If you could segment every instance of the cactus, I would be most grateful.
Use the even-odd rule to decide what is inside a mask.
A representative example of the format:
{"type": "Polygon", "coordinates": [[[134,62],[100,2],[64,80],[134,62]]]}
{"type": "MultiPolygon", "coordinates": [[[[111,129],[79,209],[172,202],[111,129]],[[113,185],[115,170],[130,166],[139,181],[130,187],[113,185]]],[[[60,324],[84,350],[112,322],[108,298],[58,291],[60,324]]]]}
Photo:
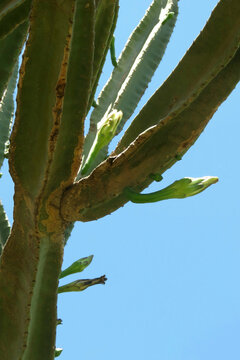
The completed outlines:
{"type": "Polygon", "coordinates": [[[56,308],[58,293],[83,290],[92,285],[106,283],[105,275],[94,279],[81,279],[59,287],[59,279],[85,269],[92,262],[92,256],[75,261],[69,268],[61,271],[64,248],[76,221],[92,221],[108,215],[130,201],[141,203],[195,195],[217,181],[216,177],[184,178],[155,193],[138,194],[154,181],[160,181],[164,172],[178,161],[196,141],[220,104],[227,98],[240,79],[240,0],[221,0],[214,9],[205,27],[172,73],[147,102],[135,117],[112,153],[108,154],[108,146],[113,137],[117,135],[134,112],[163,56],[177,20],[178,0],[153,0],[144,17],[131,35],[118,60],[115,56],[113,35],[118,16],[119,0],[73,0],[57,2],[53,0],[3,0],[0,5],[0,165],[4,160],[10,132],[9,169],[15,185],[14,208],[14,221],[11,228],[1,202],[0,212],[0,360],[51,360],[61,354],[62,349],[55,347],[57,317],[56,308]],[[94,103],[96,88],[110,47],[114,68],[109,80],[94,103]],[[13,120],[13,98],[18,68],[20,62],[16,112],[13,120]],[[93,103],[88,134],[84,138],[84,123],[93,103]]]}

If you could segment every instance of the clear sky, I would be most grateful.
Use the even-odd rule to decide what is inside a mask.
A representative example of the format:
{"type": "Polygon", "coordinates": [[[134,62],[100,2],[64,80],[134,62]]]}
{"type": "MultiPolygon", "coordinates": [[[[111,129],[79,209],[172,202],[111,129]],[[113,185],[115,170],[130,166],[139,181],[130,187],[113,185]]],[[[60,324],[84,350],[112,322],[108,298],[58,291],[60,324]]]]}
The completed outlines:
{"type": "MultiPolygon", "coordinates": [[[[217,112],[197,142],[178,163],[164,174],[164,179],[160,184],[154,183],[147,191],[153,191],[185,176],[195,177],[208,175],[219,176],[218,183],[197,196],[182,200],[170,200],[153,204],[128,204],[111,215],[94,222],[77,224],[65,249],[64,268],[79,258],[93,254],[94,258],[91,264],[82,274],[66,278],[66,282],[81,278],[91,278],[106,274],[108,280],[105,286],[99,284],[80,293],[59,294],[58,315],[63,321],[63,325],[58,326],[57,346],[64,348],[60,360],[136,360],[213,360],[240,359],[240,298],[239,275],[240,271],[239,190],[239,153],[240,113],[239,108],[240,92],[239,85],[217,112]]],[[[218,0],[179,0],[180,12],[173,36],[160,66],[140,105],[139,109],[172,71],[200,31],[218,0]]],[[[152,0],[120,0],[119,22],[116,31],[116,52],[119,54],[127,38],[150,4],[152,0]]],[[[12,205],[8,195],[13,186],[6,174],[1,181],[0,195],[11,218],[12,205]]],[[[100,84],[100,89],[109,76],[112,66],[108,57],[100,84]]]]}

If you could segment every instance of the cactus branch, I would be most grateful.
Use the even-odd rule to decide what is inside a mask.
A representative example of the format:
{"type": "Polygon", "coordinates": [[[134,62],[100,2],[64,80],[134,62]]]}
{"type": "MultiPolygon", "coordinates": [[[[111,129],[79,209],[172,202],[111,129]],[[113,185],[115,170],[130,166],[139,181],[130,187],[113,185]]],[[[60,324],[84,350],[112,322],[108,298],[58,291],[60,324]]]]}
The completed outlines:
{"type": "Polygon", "coordinates": [[[169,112],[179,113],[191,103],[199,94],[203,89],[226,65],[234,55],[238,48],[240,43],[240,28],[239,24],[240,14],[239,0],[223,0],[218,3],[204,28],[185,55],[176,68],[165,82],[154,94],[133,121],[121,140],[116,150],[118,154],[124,149],[142,132],[148,128],[159,123],[169,112]],[[211,54],[208,52],[211,48],[211,54]]]}
{"type": "Polygon", "coordinates": [[[143,133],[124,151],[117,156],[113,154],[97,168],[93,171],[89,177],[81,180],[68,189],[63,196],[61,203],[62,205],[61,211],[64,218],[69,221],[79,220],[84,221],[91,221],[102,217],[114,211],[126,203],[126,199],[123,194],[123,188],[130,187],[137,191],[141,191],[149,185],[152,181],[148,174],[155,173],[161,174],[177,161],[176,154],[183,155],[192,146],[203,130],[219,106],[228,96],[240,80],[240,50],[238,50],[235,56],[223,70],[208,84],[195,101],[178,115],[174,117],[168,117],[158,125],[152,127],[147,131],[143,133]]]}
{"type": "Polygon", "coordinates": [[[53,137],[57,132],[56,148],[49,169],[49,177],[46,191],[49,193],[53,191],[61,185],[62,188],[67,186],[73,182],[78,172],[81,161],[81,157],[84,137],[84,121],[87,113],[87,109],[91,88],[91,83],[93,68],[94,44],[95,10],[94,0],[86,0],[82,1],[78,0],[76,3],[76,8],[73,22],[71,48],[69,59],[68,71],[66,76],[67,80],[63,103],[62,114],[58,127],[52,130],[53,137]],[[68,140],[66,144],[66,137],[68,140]]]}
{"type": "Polygon", "coordinates": [[[119,5],[119,0],[101,0],[97,7],[95,29],[95,48],[93,69],[92,88],[89,105],[89,110],[92,103],[98,83],[105,60],[115,28],[117,20],[119,5]]]}

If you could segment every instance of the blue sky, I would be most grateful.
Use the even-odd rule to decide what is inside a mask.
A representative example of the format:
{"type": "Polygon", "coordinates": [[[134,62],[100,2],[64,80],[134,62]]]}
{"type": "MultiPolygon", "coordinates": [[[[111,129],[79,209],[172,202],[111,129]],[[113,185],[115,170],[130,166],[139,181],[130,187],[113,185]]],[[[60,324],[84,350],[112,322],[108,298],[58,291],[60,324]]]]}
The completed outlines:
{"type": "MultiPolygon", "coordinates": [[[[88,289],[81,293],[59,294],[58,315],[64,323],[58,327],[57,346],[65,348],[59,359],[110,360],[134,359],[147,360],[236,360],[240,358],[240,298],[239,275],[240,271],[239,186],[238,146],[240,129],[239,120],[239,85],[216,113],[198,141],[178,163],[164,174],[164,180],[159,184],[152,184],[148,191],[153,191],[185,176],[197,177],[207,175],[219,176],[219,182],[201,194],[184,200],[172,200],[151,204],[128,204],[111,215],[94,222],[77,224],[66,247],[63,267],[70,265],[75,259],[94,254],[92,264],[81,274],[80,278],[90,278],[106,274],[108,280],[105,286],[99,285],[88,289]]],[[[201,30],[218,0],[205,0],[199,1],[179,0],[180,12],[174,33],[163,60],[141,102],[138,110],[171,72],[201,30]]],[[[118,26],[116,32],[116,52],[119,54],[130,33],[140,20],[151,1],[147,0],[120,0],[120,10],[118,26]]],[[[12,200],[8,197],[13,188],[10,179],[6,174],[1,181],[0,195],[10,216],[12,212],[12,200]]],[[[112,66],[108,57],[100,84],[100,89],[109,76],[112,66]]],[[[70,281],[80,277],[73,275],[70,281]]]]}

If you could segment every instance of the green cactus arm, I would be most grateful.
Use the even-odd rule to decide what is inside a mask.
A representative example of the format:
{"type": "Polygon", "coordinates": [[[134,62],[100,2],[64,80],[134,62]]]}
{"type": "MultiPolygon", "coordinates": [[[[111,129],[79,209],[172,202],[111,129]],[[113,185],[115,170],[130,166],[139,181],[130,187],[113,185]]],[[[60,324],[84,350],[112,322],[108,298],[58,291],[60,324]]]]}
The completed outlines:
{"type": "Polygon", "coordinates": [[[116,132],[123,115],[124,114],[120,111],[114,110],[107,114],[98,125],[98,130],[94,141],[87,158],[81,170],[81,174],[84,175],[88,172],[93,162],[97,156],[100,150],[106,146],[107,146],[114,136],[116,132]]]}
{"type": "Polygon", "coordinates": [[[17,63],[14,70],[4,95],[2,101],[0,101],[0,169],[2,165],[4,160],[6,148],[6,145],[9,139],[10,131],[11,128],[14,109],[14,101],[13,94],[16,87],[16,83],[18,72],[18,61],[17,63]]]}
{"type": "Polygon", "coordinates": [[[27,33],[28,27],[28,23],[26,22],[19,26],[11,33],[5,38],[0,40],[0,102],[2,97],[12,73],[15,65],[20,53],[24,43],[27,33]]]}
{"type": "Polygon", "coordinates": [[[46,224],[42,224],[43,216],[40,210],[42,203],[42,190],[45,179],[48,156],[48,140],[54,121],[52,111],[58,99],[56,95],[56,87],[59,83],[59,78],[63,73],[63,60],[66,41],[72,18],[72,11],[75,1],[69,1],[56,4],[55,0],[34,0],[31,15],[31,23],[30,32],[21,68],[17,100],[18,106],[11,141],[9,162],[11,174],[15,183],[15,195],[14,222],[12,231],[2,253],[0,268],[0,290],[1,294],[0,309],[1,322],[0,327],[0,357],[4,360],[13,360],[21,358],[25,360],[32,359],[39,359],[52,360],[54,353],[54,344],[56,328],[56,306],[58,279],[61,269],[63,246],[63,227],[58,215],[53,214],[54,221],[59,223],[58,231],[48,233],[49,222],[47,217],[46,224]],[[22,290],[14,295],[16,287],[22,290]],[[10,342],[12,344],[10,348],[6,345],[10,342]],[[40,202],[35,203],[36,197],[40,202]]]}
{"type": "Polygon", "coordinates": [[[86,178],[82,179],[67,190],[63,197],[61,211],[63,217],[68,221],[90,221],[95,220],[113,212],[126,203],[126,199],[122,192],[125,187],[130,187],[139,192],[146,188],[153,180],[148,174],[155,173],[162,174],[177,161],[176,154],[183,156],[186,152],[194,143],[202,132],[213,115],[220,105],[228,96],[240,80],[240,50],[238,50],[234,57],[222,71],[206,86],[198,97],[185,109],[179,114],[167,122],[163,122],[156,127],[150,129],[138,137],[135,142],[128,147],[125,151],[117,156],[111,156],[97,168],[86,178]]]}
{"type": "Polygon", "coordinates": [[[166,48],[171,36],[176,22],[178,11],[178,0],[168,0],[165,7],[161,9],[159,21],[153,28],[137,57],[129,73],[117,95],[115,101],[112,105],[112,107],[118,110],[122,110],[123,114],[124,114],[117,132],[116,135],[121,131],[124,125],[133,113],[153,76],[165,52],[166,48]]]}
{"type": "Polygon", "coordinates": [[[55,147],[54,153],[49,163],[49,171],[48,180],[46,188],[46,193],[50,194],[61,185],[61,189],[71,184],[76,176],[80,166],[82,150],[84,138],[84,120],[87,112],[87,108],[91,89],[91,80],[93,68],[94,44],[95,6],[94,0],[77,0],[73,23],[67,74],[67,83],[64,90],[63,107],[61,116],[52,131],[53,144],[49,147],[55,147]],[[58,134],[56,139],[55,133],[58,134]]]}
{"type": "Polygon", "coordinates": [[[93,255],[86,257],[80,259],[76,261],[67,268],[61,272],[59,279],[60,279],[66,276],[80,272],[81,272],[87,267],[91,264],[93,257],[93,255]]]}
{"type": "Polygon", "coordinates": [[[120,141],[115,153],[119,153],[125,148],[142,132],[148,128],[156,124],[169,113],[171,112],[176,114],[189,105],[198,95],[202,90],[230,60],[234,55],[238,48],[240,43],[240,28],[239,24],[240,14],[239,0],[222,0],[217,5],[213,11],[206,25],[178,65],[169,77],[159,89],[154,94],[135,118],[120,141]]]}
{"type": "Polygon", "coordinates": [[[77,291],[82,291],[91,286],[99,284],[105,284],[105,283],[107,279],[104,274],[103,276],[93,279],[87,279],[77,280],[67,284],[59,287],[58,289],[58,293],[68,292],[77,291]]]}
{"type": "MultiPolygon", "coordinates": [[[[102,91],[98,99],[98,105],[93,111],[91,115],[90,122],[91,126],[88,134],[86,137],[84,147],[84,153],[85,159],[96,137],[97,128],[97,124],[108,110],[109,104],[112,104],[112,109],[117,109],[123,111],[123,117],[116,134],[119,133],[127,119],[131,116],[154,73],[163,55],[175,24],[176,16],[170,21],[163,25],[163,22],[170,18],[169,14],[173,9],[177,15],[178,9],[177,0],[160,2],[158,1],[153,1],[146,14],[131,36],[118,60],[118,65],[114,70],[108,82],[102,91]]],[[[108,151],[108,147],[104,147],[98,154],[91,168],[95,167],[106,158],[108,151]]]]}
{"type": "Polygon", "coordinates": [[[16,5],[15,7],[11,8],[8,12],[3,14],[2,17],[0,14],[0,39],[4,38],[7,35],[14,30],[17,26],[21,24],[27,20],[29,16],[32,0],[26,0],[22,1],[19,1],[16,5]]]}
{"type": "Polygon", "coordinates": [[[42,2],[42,7],[37,8],[39,0],[35,0],[32,10],[31,17],[31,30],[23,57],[23,61],[20,70],[20,76],[17,102],[22,104],[17,109],[15,122],[11,136],[11,140],[14,145],[10,151],[10,170],[13,177],[14,181],[20,183],[23,188],[33,197],[39,192],[43,184],[49,154],[48,143],[53,124],[57,121],[58,111],[57,105],[58,99],[62,99],[62,91],[61,84],[66,66],[61,62],[64,62],[63,56],[66,45],[66,37],[68,33],[72,14],[72,10],[71,3],[59,7],[59,11],[55,13],[56,2],[44,0],[42,2]]]}
{"type": "Polygon", "coordinates": [[[135,61],[137,57],[154,26],[157,24],[160,12],[162,8],[162,1],[154,0],[147,11],[145,15],[139,24],[130,36],[128,41],[120,56],[118,60],[118,67],[115,68],[109,80],[106,85],[103,89],[98,99],[98,106],[91,115],[91,123],[96,124],[100,121],[108,109],[109,105],[113,103],[120,89],[135,61]]]}
{"type": "Polygon", "coordinates": [[[1,200],[0,203],[0,255],[1,255],[3,248],[9,236],[11,228],[6,214],[3,207],[1,200]]]}
{"type": "Polygon", "coordinates": [[[95,32],[95,47],[93,68],[92,87],[91,94],[89,102],[88,110],[89,110],[93,101],[98,83],[106,57],[116,25],[118,15],[119,5],[119,0],[102,0],[98,3],[96,15],[95,32]]]}
{"type": "Polygon", "coordinates": [[[176,181],[167,187],[161,190],[154,192],[146,194],[141,194],[129,188],[125,188],[123,192],[127,199],[134,203],[149,203],[156,202],[164,200],[173,199],[180,199],[188,197],[193,196],[203,191],[210,186],[218,181],[218,177],[212,177],[206,176],[199,178],[184,178],[176,181]]]}

